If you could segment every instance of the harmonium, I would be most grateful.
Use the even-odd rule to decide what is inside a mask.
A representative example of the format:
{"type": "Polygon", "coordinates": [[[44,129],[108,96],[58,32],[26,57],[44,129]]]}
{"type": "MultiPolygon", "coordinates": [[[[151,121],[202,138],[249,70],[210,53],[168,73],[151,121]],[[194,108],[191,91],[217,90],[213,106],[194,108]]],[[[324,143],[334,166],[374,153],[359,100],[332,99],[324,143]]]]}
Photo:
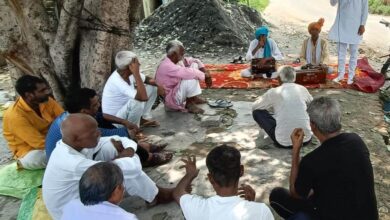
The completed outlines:
{"type": "Polygon", "coordinates": [[[269,77],[271,76],[273,72],[276,72],[276,63],[275,59],[267,59],[267,60],[263,58],[255,58],[251,60],[251,70],[253,75],[264,74],[266,74],[268,78],[269,77]]]}
{"type": "Polygon", "coordinates": [[[295,83],[303,85],[308,84],[321,84],[326,83],[326,77],[328,70],[329,69],[325,66],[313,66],[306,69],[297,70],[296,73],[296,79],[295,83]]]}

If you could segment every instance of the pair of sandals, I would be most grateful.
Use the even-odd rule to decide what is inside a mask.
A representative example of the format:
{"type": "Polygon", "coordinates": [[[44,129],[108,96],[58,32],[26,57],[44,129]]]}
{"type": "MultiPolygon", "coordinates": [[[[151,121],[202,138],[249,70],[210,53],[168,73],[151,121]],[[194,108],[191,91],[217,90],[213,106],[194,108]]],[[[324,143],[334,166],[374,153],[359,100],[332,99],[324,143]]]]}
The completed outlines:
{"type": "Polygon", "coordinates": [[[228,108],[233,106],[233,103],[229,100],[221,99],[217,99],[219,100],[211,100],[206,103],[211,107],[216,108],[228,108]]]}
{"type": "Polygon", "coordinates": [[[238,64],[244,64],[245,63],[245,59],[241,56],[237,57],[239,58],[234,58],[232,62],[229,63],[238,64]]]}

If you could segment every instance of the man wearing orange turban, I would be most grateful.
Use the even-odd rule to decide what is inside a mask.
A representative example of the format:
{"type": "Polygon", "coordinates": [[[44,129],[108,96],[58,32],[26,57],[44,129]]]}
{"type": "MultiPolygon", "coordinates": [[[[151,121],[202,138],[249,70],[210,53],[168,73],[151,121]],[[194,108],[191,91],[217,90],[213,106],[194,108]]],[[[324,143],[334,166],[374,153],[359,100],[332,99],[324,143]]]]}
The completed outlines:
{"type": "Polygon", "coordinates": [[[300,58],[304,65],[320,65],[327,64],[329,59],[328,42],[324,39],[319,36],[322,27],[324,23],[324,19],[320,18],[317,22],[313,22],[309,24],[308,29],[308,31],[311,36],[304,40],[301,51],[300,58]]]}

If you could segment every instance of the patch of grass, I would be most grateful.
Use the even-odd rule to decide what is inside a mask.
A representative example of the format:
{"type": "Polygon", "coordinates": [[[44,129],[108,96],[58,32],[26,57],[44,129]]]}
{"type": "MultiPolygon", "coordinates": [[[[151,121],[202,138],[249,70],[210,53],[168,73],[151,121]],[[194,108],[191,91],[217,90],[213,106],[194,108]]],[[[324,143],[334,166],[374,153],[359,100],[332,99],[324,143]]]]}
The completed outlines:
{"type": "Polygon", "coordinates": [[[240,3],[243,4],[247,5],[259,11],[260,12],[264,11],[264,9],[268,6],[269,2],[269,0],[239,0],[240,3]]]}
{"type": "Polygon", "coordinates": [[[385,15],[390,15],[390,6],[388,3],[387,6],[384,2],[384,0],[369,0],[369,9],[370,13],[385,15]]]}

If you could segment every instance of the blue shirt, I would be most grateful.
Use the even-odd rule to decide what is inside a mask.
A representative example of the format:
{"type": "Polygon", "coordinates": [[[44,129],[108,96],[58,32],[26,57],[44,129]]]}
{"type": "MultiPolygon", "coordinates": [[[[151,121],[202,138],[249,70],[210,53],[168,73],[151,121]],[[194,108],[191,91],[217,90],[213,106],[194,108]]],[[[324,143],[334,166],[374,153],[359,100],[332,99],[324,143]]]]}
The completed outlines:
{"type": "MultiPolygon", "coordinates": [[[[55,148],[58,141],[62,139],[61,129],[61,125],[62,121],[64,121],[69,114],[68,112],[63,112],[62,114],[55,119],[52,123],[46,136],[45,145],[46,156],[49,161],[49,159],[51,154],[55,148]]],[[[98,127],[101,132],[101,136],[103,137],[117,135],[121,137],[128,137],[127,127],[126,129],[125,127],[119,128],[108,129],[106,128],[102,128],[98,127]]],[[[98,113],[96,117],[100,117],[100,113],[99,115],[98,113]]]]}

